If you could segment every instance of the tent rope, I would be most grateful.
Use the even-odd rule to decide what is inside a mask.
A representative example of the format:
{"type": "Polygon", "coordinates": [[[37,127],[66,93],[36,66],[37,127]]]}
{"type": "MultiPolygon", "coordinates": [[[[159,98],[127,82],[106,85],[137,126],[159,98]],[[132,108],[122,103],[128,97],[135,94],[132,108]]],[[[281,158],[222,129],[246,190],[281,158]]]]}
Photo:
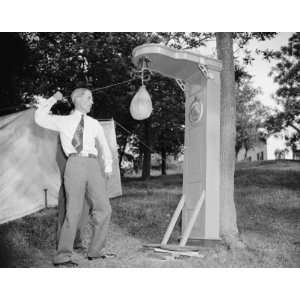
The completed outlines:
{"type": "MultiPolygon", "coordinates": [[[[132,135],[135,135],[138,141],[145,147],[153,153],[157,152],[156,151],[148,145],[145,143],[144,143],[142,139],[140,139],[136,133],[132,132],[126,128],[121,124],[115,120],[114,121],[115,123],[124,130],[128,133],[132,135]]],[[[129,83],[136,79],[137,78],[134,78],[127,80],[117,83],[112,84],[105,86],[97,88],[90,90],[94,93],[96,93],[102,90],[117,86],[129,83]]],[[[0,112],[15,108],[15,109],[20,108],[29,108],[25,106],[27,105],[25,104],[24,103],[25,107],[23,105],[7,107],[3,109],[0,110],[0,112]]],[[[167,165],[167,160],[161,157],[161,158],[167,165]]],[[[65,97],[65,99],[71,98],[70,97],[70,96],[65,97]]]]}
{"type": "MultiPolygon", "coordinates": [[[[115,120],[114,121],[115,123],[124,130],[128,133],[132,135],[135,135],[138,141],[149,150],[153,153],[156,153],[156,151],[150,147],[150,146],[145,143],[139,138],[137,134],[129,130],[124,126],[115,120]]],[[[167,160],[161,157],[161,160],[165,162],[167,165],[167,160]]]]}
{"type": "MultiPolygon", "coordinates": [[[[101,87],[97,88],[91,90],[92,92],[98,94],[96,93],[102,90],[117,86],[129,83],[130,82],[135,80],[135,78],[133,78],[131,79],[116,83],[101,87]]],[[[2,109],[0,109],[0,112],[6,111],[12,109],[25,108],[25,109],[31,107],[27,104],[26,106],[26,103],[15,106],[9,106],[2,109]]],[[[70,95],[66,97],[64,98],[66,99],[70,99],[71,96],[70,95]]]]}

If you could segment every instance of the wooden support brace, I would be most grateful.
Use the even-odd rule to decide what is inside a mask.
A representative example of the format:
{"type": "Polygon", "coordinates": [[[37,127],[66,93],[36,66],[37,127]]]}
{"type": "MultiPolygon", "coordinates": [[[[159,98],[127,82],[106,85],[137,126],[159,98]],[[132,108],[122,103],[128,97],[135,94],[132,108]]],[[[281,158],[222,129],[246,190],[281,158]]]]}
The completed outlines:
{"type": "Polygon", "coordinates": [[[180,242],[180,246],[185,246],[187,241],[189,237],[196,220],[201,208],[204,201],[205,195],[205,191],[203,191],[200,198],[197,203],[192,216],[184,232],[180,242]]]}
{"type": "Polygon", "coordinates": [[[161,243],[161,245],[165,245],[167,244],[170,237],[175,226],[177,220],[182,210],[185,203],[185,199],[184,195],[183,195],[180,200],[173,215],[166,231],[165,234],[161,243]]]}
{"type": "Polygon", "coordinates": [[[191,251],[180,251],[170,250],[159,248],[154,248],[154,251],[157,252],[165,253],[169,253],[176,256],[186,256],[190,257],[203,258],[204,256],[204,255],[197,252],[191,251]]]}

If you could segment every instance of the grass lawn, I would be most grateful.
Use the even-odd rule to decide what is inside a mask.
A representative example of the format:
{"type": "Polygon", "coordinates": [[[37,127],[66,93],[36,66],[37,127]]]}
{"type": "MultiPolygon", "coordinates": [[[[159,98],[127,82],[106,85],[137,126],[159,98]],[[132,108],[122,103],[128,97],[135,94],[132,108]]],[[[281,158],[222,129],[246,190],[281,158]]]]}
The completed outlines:
{"type": "MultiPolygon", "coordinates": [[[[246,245],[246,249],[230,250],[222,243],[212,246],[202,246],[201,251],[205,258],[189,258],[173,260],[162,260],[155,257],[153,253],[142,249],[143,244],[160,242],[175,208],[180,198],[182,178],[181,174],[174,174],[163,177],[155,176],[145,183],[135,178],[128,178],[123,181],[124,196],[110,200],[113,208],[112,224],[108,240],[108,248],[119,255],[116,259],[87,263],[82,253],[77,253],[81,267],[300,267],[300,162],[284,161],[268,162],[238,163],[235,178],[235,197],[237,209],[238,225],[242,240],[246,245]]],[[[0,267],[51,267],[51,261],[55,248],[56,209],[50,209],[0,226],[0,267]]],[[[171,242],[176,243],[180,233],[179,226],[177,223],[171,242]]]]}

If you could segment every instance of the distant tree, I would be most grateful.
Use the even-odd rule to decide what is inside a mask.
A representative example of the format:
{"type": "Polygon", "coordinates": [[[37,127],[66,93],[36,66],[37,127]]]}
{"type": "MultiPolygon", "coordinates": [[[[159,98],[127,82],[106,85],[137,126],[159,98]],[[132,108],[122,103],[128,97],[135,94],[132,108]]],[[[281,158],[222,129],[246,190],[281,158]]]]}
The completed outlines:
{"type": "Polygon", "coordinates": [[[254,88],[251,79],[246,78],[240,81],[241,82],[237,85],[236,94],[236,136],[235,151],[236,157],[242,148],[244,148],[246,153],[254,146],[257,141],[259,134],[258,129],[264,127],[264,122],[267,118],[269,114],[268,110],[257,98],[262,92],[260,88],[254,88]]]}
{"type": "Polygon", "coordinates": [[[161,169],[162,175],[166,175],[166,171],[167,167],[166,163],[168,154],[176,155],[179,153],[184,142],[184,126],[185,104],[185,98],[183,93],[174,80],[167,78],[156,78],[161,81],[159,85],[157,81],[153,81],[152,93],[154,109],[153,115],[151,119],[153,135],[153,149],[161,155],[161,169]],[[155,89],[156,86],[163,90],[158,93],[155,89]]]}
{"type": "Polygon", "coordinates": [[[1,44],[0,51],[1,62],[0,75],[0,110],[10,112],[9,108],[16,106],[21,104],[22,102],[20,95],[20,83],[21,79],[24,75],[24,68],[26,64],[26,60],[28,59],[28,50],[26,44],[17,33],[0,33],[1,44]]]}
{"type": "Polygon", "coordinates": [[[276,65],[269,74],[273,76],[275,82],[279,85],[274,98],[281,107],[268,119],[267,125],[270,132],[278,132],[288,127],[292,127],[296,132],[289,138],[289,142],[292,146],[299,141],[300,137],[300,33],[295,33],[288,39],[288,44],[275,53],[275,57],[278,61],[276,65]]]}

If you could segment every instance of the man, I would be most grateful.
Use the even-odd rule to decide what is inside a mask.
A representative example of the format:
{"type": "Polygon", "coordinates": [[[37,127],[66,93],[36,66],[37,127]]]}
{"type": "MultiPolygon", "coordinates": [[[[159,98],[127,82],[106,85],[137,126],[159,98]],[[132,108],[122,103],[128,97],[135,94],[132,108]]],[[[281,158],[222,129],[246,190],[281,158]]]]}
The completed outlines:
{"type": "Polygon", "coordinates": [[[91,208],[91,216],[93,228],[93,233],[88,250],[88,259],[106,258],[103,252],[111,214],[111,208],[106,189],[105,177],[110,177],[112,170],[112,156],[105,137],[103,129],[97,120],[87,116],[91,109],[93,102],[92,94],[90,90],[83,88],[73,90],[71,97],[75,110],[68,116],[49,115],[52,106],[59,100],[63,98],[62,94],[58,92],[48,100],[40,101],[38,108],[35,113],[35,122],[42,127],[59,132],[62,146],[65,153],[68,158],[64,174],[64,183],[66,194],[66,214],[61,230],[56,254],[53,261],[54,265],[77,265],[72,260],[73,245],[79,221],[84,204],[85,198],[91,208]],[[102,150],[102,156],[104,163],[104,175],[97,158],[99,154],[96,145],[96,141],[102,150]]]}
{"type": "MultiPolygon", "coordinates": [[[[56,158],[56,161],[60,171],[61,181],[61,185],[59,189],[57,211],[58,209],[57,221],[56,244],[56,248],[57,250],[61,230],[63,223],[65,219],[66,211],[66,195],[64,185],[64,173],[67,161],[67,158],[65,154],[61,145],[60,138],[58,138],[56,158]]],[[[89,223],[89,208],[88,201],[85,202],[83,209],[81,218],[78,225],[78,231],[77,231],[74,243],[74,249],[80,250],[86,249],[86,246],[84,242],[84,239],[86,228],[89,223]]],[[[102,149],[97,149],[99,153],[102,149]]]]}

